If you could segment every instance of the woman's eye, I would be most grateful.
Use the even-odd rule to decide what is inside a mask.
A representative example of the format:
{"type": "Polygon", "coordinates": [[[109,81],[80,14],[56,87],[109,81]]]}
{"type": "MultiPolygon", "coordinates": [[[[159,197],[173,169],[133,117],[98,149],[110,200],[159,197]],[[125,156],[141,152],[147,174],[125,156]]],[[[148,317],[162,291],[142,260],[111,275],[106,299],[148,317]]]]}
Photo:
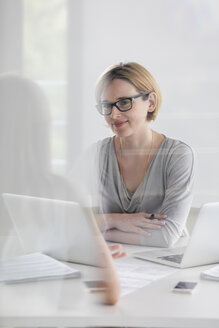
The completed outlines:
{"type": "Polygon", "coordinates": [[[119,103],[120,106],[126,106],[130,104],[130,100],[128,99],[123,99],[125,100],[121,100],[119,103]]]}

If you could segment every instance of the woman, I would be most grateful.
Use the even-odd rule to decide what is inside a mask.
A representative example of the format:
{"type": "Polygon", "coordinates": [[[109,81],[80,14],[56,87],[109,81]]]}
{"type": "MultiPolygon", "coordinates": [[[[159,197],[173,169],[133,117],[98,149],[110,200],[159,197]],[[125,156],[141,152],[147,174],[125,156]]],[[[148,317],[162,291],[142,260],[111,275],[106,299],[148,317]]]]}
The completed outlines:
{"type": "MultiPolygon", "coordinates": [[[[51,162],[49,130],[50,125],[49,108],[47,100],[40,87],[32,81],[26,78],[16,74],[5,74],[0,76],[0,150],[1,156],[0,167],[1,193],[11,193],[22,194],[40,197],[63,199],[73,201],[78,193],[75,189],[63,176],[59,176],[52,173],[51,162]]],[[[120,258],[127,254],[121,250],[121,245],[112,245],[108,248],[95,222],[92,218],[92,211],[88,210],[97,240],[97,247],[103,255],[103,274],[102,278],[105,283],[105,291],[103,294],[103,301],[108,304],[114,304],[119,300],[120,292],[119,280],[113,260],[113,258],[120,258]]],[[[20,248],[20,244],[14,239],[9,236],[14,234],[12,223],[4,203],[2,195],[0,195],[0,257],[5,257],[19,254],[20,248]]]]}
{"type": "MultiPolygon", "coordinates": [[[[0,179],[1,183],[0,190],[2,192],[28,195],[33,196],[71,200],[71,189],[68,182],[63,178],[52,173],[51,163],[50,130],[50,116],[47,99],[41,89],[37,84],[30,80],[17,74],[9,73],[0,75],[0,155],[1,159],[0,164],[0,179]]],[[[0,235],[7,235],[12,232],[11,221],[9,217],[3,201],[2,196],[0,196],[0,235]]]]}
{"type": "Polygon", "coordinates": [[[99,226],[105,233],[106,240],[152,246],[169,247],[175,243],[179,237],[185,235],[185,226],[192,199],[192,195],[194,171],[194,157],[191,148],[183,142],[169,138],[151,129],[150,122],[156,118],[161,104],[161,93],[158,85],[150,73],[139,64],[135,63],[121,64],[109,67],[99,78],[96,88],[96,94],[97,108],[100,114],[104,116],[107,123],[114,133],[114,137],[105,139],[99,143],[99,173],[100,213],[98,217],[99,226]]]}

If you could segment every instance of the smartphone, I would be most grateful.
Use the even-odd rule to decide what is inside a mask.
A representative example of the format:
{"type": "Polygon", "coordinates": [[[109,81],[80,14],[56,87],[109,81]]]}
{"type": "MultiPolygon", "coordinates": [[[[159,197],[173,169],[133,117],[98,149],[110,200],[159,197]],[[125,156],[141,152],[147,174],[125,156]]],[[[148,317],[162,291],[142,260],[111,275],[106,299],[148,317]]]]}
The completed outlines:
{"type": "Polygon", "coordinates": [[[86,286],[90,292],[96,292],[105,291],[106,289],[106,283],[104,281],[100,280],[94,280],[92,281],[84,281],[84,282],[86,286]]]}
{"type": "Polygon", "coordinates": [[[197,285],[197,282],[195,282],[181,281],[177,283],[173,289],[172,292],[177,293],[192,293],[197,285]]]}

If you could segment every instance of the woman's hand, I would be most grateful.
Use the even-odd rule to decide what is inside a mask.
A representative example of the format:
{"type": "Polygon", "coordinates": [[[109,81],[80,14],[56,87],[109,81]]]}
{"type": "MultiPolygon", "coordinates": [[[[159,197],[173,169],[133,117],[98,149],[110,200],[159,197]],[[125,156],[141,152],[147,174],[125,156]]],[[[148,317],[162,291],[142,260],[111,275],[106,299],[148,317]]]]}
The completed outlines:
{"type": "Polygon", "coordinates": [[[112,257],[115,259],[124,257],[128,254],[126,252],[120,251],[121,247],[121,245],[119,244],[114,244],[112,245],[108,245],[108,247],[111,252],[112,257]]]}
{"type": "Polygon", "coordinates": [[[148,228],[149,229],[158,230],[163,226],[165,225],[165,219],[168,217],[165,215],[154,213],[153,215],[148,213],[140,212],[141,213],[125,214],[119,214],[115,213],[111,214],[108,214],[110,220],[114,222],[110,224],[114,226],[112,227],[115,228],[119,230],[124,232],[135,233],[147,236],[148,236],[152,234],[144,230],[148,228]]]}

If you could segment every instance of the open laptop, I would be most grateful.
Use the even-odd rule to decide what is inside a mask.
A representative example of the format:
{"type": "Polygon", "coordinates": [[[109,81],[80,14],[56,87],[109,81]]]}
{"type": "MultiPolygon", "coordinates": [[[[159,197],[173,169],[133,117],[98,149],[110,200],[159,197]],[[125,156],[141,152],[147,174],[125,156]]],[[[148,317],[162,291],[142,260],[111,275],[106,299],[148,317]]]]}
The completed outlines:
{"type": "Polygon", "coordinates": [[[219,241],[218,237],[219,227],[219,202],[215,203],[208,203],[202,206],[201,208],[187,246],[179,248],[174,248],[162,250],[147,251],[134,253],[133,255],[138,258],[171,266],[175,267],[184,268],[203,265],[211,264],[219,262],[219,241]]]}
{"type": "Polygon", "coordinates": [[[81,207],[78,203],[66,201],[42,198],[4,193],[3,198],[5,203],[21,244],[25,253],[36,252],[41,252],[60,260],[80,263],[97,266],[101,266],[102,262],[102,257],[97,242],[97,237],[93,220],[88,214],[85,209],[81,207]]]}

